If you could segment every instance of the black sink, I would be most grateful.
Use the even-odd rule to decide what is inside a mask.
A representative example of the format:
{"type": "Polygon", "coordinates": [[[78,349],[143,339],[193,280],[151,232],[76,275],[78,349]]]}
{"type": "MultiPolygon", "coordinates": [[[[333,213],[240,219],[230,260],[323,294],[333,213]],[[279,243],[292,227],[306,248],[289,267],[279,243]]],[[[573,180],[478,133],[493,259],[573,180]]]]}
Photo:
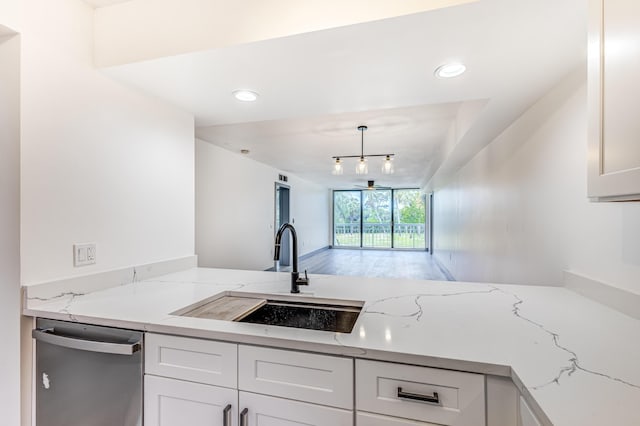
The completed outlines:
{"type": "Polygon", "coordinates": [[[277,301],[269,300],[267,303],[237,321],[251,323],[318,330],[346,333],[350,333],[361,311],[361,306],[348,306],[288,301],[277,301]]]}

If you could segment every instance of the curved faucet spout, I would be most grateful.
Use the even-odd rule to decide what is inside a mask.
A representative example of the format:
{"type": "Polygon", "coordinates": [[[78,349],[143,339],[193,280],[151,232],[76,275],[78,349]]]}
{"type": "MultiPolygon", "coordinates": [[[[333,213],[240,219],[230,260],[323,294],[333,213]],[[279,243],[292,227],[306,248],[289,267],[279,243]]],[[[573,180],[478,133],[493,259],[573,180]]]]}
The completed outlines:
{"type": "Polygon", "coordinates": [[[295,229],[290,223],[285,223],[280,226],[275,236],[274,257],[274,261],[278,261],[280,258],[280,254],[281,240],[284,232],[288,229],[291,234],[293,242],[292,249],[293,253],[292,257],[293,259],[291,283],[291,293],[299,293],[299,285],[308,285],[308,279],[305,271],[305,278],[300,278],[298,270],[298,260],[297,237],[295,229]]]}
{"type": "Polygon", "coordinates": [[[297,270],[297,235],[295,229],[290,223],[285,223],[281,225],[276,234],[275,239],[274,261],[279,261],[280,257],[281,240],[284,233],[288,228],[292,236],[293,242],[294,266],[294,270],[298,271],[297,270]]]}

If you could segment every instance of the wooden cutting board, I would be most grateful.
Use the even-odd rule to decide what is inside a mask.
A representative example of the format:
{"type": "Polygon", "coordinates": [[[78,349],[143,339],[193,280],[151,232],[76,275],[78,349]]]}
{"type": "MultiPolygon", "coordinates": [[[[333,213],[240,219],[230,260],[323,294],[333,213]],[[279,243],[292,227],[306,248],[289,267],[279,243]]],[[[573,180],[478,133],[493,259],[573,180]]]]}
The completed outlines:
{"type": "Polygon", "coordinates": [[[194,317],[208,319],[224,320],[233,321],[242,318],[267,303],[266,299],[230,296],[224,296],[217,299],[184,314],[182,316],[194,317]]]}

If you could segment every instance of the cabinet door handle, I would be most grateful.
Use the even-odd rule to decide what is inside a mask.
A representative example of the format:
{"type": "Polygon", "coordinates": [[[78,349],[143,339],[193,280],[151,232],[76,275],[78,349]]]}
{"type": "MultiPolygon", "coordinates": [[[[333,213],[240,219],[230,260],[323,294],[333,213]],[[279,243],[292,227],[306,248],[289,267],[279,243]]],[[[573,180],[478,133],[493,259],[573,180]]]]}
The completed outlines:
{"type": "Polygon", "coordinates": [[[223,426],[231,426],[231,412],[232,406],[233,405],[229,404],[224,408],[223,413],[223,426]]]}
{"type": "Polygon", "coordinates": [[[407,392],[403,392],[402,387],[397,387],[397,397],[400,398],[418,401],[434,404],[440,404],[439,396],[437,392],[433,392],[433,395],[426,395],[407,392]]]}
{"type": "Polygon", "coordinates": [[[248,408],[244,408],[240,414],[240,426],[249,426],[248,421],[248,408]]]}

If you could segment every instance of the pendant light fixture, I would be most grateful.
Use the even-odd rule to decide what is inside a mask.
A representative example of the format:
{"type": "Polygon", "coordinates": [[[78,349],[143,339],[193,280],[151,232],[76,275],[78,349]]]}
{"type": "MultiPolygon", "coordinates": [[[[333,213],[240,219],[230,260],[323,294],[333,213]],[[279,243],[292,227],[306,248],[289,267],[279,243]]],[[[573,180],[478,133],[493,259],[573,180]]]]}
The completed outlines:
{"type": "Polygon", "coordinates": [[[357,175],[364,175],[368,174],[368,157],[385,157],[382,167],[382,173],[387,174],[391,174],[394,170],[392,160],[395,154],[374,154],[364,155],[364,132],[369,128],[365,125],[361,125],[356,128],[361,132],[361,151],[360,155],[344,155],[331,157],[335,160],[333,168],[332,174],[337,175],[343,174],[342,159],[345,158],[358,158],[355,170],[357,175]]]}
{"type": "Polygon", "coordinates": [[[362,156],[361,156],[356,166],[356,174],[363,175],[369,174],[368,173],[368,167],[367,160],[362,156]]]}
{"type": "Polygon", "coordinates": [[[394,172],[394,168],[392,160],[390,155],[387,155],[382,165],[382,170],[381,170],[383,174],[393,174],[394,172]]]}
{"type": "Polygon", "coordinates": [[[340,158],[336,158],[335,161],[334,167],[332,173],[334,175],[342,175],[343,173],[343,167],[340,158]]]}

